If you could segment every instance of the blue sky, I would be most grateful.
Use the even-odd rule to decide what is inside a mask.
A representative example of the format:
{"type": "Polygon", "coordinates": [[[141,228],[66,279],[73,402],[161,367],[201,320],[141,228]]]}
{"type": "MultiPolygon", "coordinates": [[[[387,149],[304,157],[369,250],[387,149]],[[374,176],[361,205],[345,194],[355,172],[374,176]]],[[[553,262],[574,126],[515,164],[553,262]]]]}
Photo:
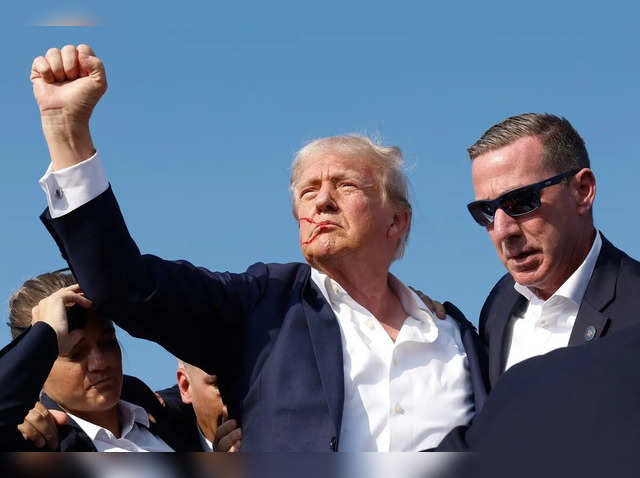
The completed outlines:
{"type": "MultiPolygon", "coordinates": [[[[297,149],[314,137],[353,132],[370,134],[404,149],[411,185],[415,221],[405,258],[391,268],[401,279],[436,298],[455,302],[475,324],[486,294],[504,271],[484,230],[473,223],[464,206],[473,197],[466,149],[485,129],[507,116],[530,111],[549,112],[568,117],[586,141],[598,183],[595,211],[596,224],[614,244],[640,258],[636,184],[640,175],[637,133],[640,104],[638,2],[599,3],[543,1],[520,5],[515,2],[442,3],[308,2],[203,4],[83,2],[82,7],[64,2],[54,9],[39,2],[10,6],[0,38],[4,47],[0,79],[0,156],[3,161],[0,202],[5,221],[0,247],[0,303],[6,312],[8,296],[27,278],[64,265],[54,243],[37,219],[46,202],[36,182],[49,164],[28,77],[31,61],[50,47],[89,42],[106,66],[110,87],[93,115],[92,132],[131,232],[142,251],[172,259],[182,258],[214,270],[242,271],[255,261],[300,261],[296,224],[290,214],[287,191],[290,160],[297,149]],[[71,14],[80,15],[99,25],[94,27],[34,27],[71,14]]],[[[161,347],[122,334],[125,372],[137,375],[158,389],[175,383],[175,362],[161,347]]],[[[0,332],[1,342],[9,342],[8,328],[0,332]]],[[[211,347],[225,337],[211,337],[211,347]]]]}

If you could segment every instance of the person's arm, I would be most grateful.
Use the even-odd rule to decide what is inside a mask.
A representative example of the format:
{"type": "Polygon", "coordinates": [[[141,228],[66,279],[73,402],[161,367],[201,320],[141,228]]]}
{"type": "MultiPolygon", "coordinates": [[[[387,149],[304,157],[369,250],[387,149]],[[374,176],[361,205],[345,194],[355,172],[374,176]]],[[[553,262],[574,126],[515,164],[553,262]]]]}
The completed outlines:
{"type": "MultiPolygon", "coordinates": [[[[242,367],[237,355],[242,346],[243,319],[260,298],[268,279],[267,267],[259,264],[245,274],[214,273],[182,261],[166,261],[154,256],[141,254],[128,232],[111,188],[102,191],[98,188],[90,193],[84,192],[85,202],[77,203],[73,197],[74,208],[46,209],[41,218],[55,240],[87,296],[93,300],[97,310],[103,317],[111,319],[134,336],[158,342],[172,353],[205,370],[215,370],[220,375],[233,374],[242,367]],[[215,339],[216,347],[210,346],[215,339]]],[[[88,183],[87,167],[95,167],[95,161],[85,161],[95,152],[88,127],[91,112],[106,88],[105,72],[101,63],[88,46],[81,45],[48,52],[46,56],[35,60],[32,75],[35,96],[41,111],[43,130],[51,155],[51,171],[61,175],[71,171],[80,186],[88,183]],[[76,60],[79,73],[71,68],[76,60]]],[[[55,202],[56,188],[48,188],[48,203],[55,202]]],[[[77,188],[59,192],[61,202],[77,188]]]]}
{"type": "MultiPolygon", "coordinates": [[[[40,392],[59,353],[67,353],[79,339],[78,332],[69,334],[66,315],[66,308],[76,304],[86,308],[91,307],[91,302],[81,295],[77,284],[62,289],[41,301],[32,311],[32,326],[0,351],[0,431],[2,448],[15,449],[18,426],[23,437],[38,440],[28,422],[34,420],[34,413],[38,412],[36,404],[40,392]]],[[[21,449],[22,445],[18,444],[16,448],[21,449]]]]}

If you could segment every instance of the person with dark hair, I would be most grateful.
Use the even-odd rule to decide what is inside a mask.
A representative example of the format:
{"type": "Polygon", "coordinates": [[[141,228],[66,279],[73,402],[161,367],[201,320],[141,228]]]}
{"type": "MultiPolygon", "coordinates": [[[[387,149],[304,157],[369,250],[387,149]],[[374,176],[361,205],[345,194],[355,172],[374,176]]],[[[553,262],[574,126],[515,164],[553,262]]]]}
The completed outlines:
{"type": "Polygon", "coordinates": [[[640,322],[634,307],[640,264],[612,245],[594,226],[592,209],[596,192],[596,182],[584,142],[568,120],[549,114],[528,113],[508,118],[492,127],[468,150],[472,163],[472,176],[476,199],[468,208],[475,221],[486,229],[500,259],[508,271],[493,288],[482,309],[479,324],[480,335],[489,348],[490,384],[494,385],[504,371],[521,361],[565,346],[591,342],[602,336],[640,322]]]}
{"type": "Polygon", "coordinates": [[[181,420],[193,420],[183,410],[178,417],[160,403],[156,395],[140,380],[123,375],[120,349],[112,322],[100,318],[92,308],[91,302],[83,295],[71,274],[58,271],[29,279],[9,300],[9,322],[14,340],[0,352],[0,445],[2,450],[13,450],[47,448],[67,451],[202,451],[200,444],[187,442],[181,434],[181,420]]]}
{"type": "Polygon", "coordinates": [[[596,450],[601,455],[640,447],[639,376],[635,358],[640,352],[640,263],[612,245],[594,226],[592,211],[596,190],[596,181],[583,140],[567,120],[550,114],[529,113],[509,118],[492,127],[469,149],[475,198],[467,207],[475,221],[486,229],[500,259],[508,271],[492,289],[481,311],[479,329],[482,340],[488,346],[491,393],[482,412],[476,416],[472,428],[460,427],[452,431],[440,446],[443,451],[463,449],[529,453],[545,450],[561,453],[573,450],[596,450]]]}

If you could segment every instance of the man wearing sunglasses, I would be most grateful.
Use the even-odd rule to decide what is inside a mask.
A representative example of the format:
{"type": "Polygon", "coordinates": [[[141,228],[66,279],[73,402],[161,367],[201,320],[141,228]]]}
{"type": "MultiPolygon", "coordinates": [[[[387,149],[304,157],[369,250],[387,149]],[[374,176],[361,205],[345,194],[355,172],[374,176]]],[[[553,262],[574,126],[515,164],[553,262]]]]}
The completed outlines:
{"type": "Polygon", "coordinates": [[[563,347],[586,343],[640,321],[637,309],[631,305],[640,284],[640,264],[615,247],[594,227],[592,209],[596,191],[596,182],[583,140],[567,120],[553,115],[529,113],[511,117],[493,126],[468,150],[472,163],[472,178],[476,200],[467,207],[477,223],[486,229],[500,259],[508,272],[495,286],[484,304],[479,321],[480,334],[489,348],[490,381],[493,386],[505,370],[526,359],[563,347]]]}
{"type": "MultiPolygon", "coordinates": [[[[592,213],[596,184],[583,140],[566,119],[547,114],[527,114],[511,117],[490,128],[468,151],[472,162],[472,177],[476,200],[467,206],[475,221],[486,229],[507,272],[494,287],[482,308],[478,330],[489,351],[490,396],[470,427],[457,427],[441,442],[438,451],[499,451],[499,461],[493,453],[476,455],[491,458],[474,461],[473,476],[539,476],[541,471],[523,467],[521,457],[553,452],[555,456],[567,457],[578,450],[598,451],[596,456],[578,460],[569,475],[582,475],[604,470],[617,477],[606,457],[636,452],[640,444],[640,369],[636,363],[640,348],[640,264],[615,247],[594,227],[592,213]]],[[[621,460],[612,463],[616,469],[628,462],[621,460]]]]}

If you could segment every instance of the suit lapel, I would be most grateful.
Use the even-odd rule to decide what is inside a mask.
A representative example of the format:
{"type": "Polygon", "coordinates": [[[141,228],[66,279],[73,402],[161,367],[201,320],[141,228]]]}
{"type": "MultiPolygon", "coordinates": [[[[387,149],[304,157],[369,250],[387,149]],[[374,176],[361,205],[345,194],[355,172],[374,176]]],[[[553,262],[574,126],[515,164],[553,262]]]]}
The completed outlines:
{"type": "Polygon", "coordinates": [[[517,306],[523,298],[513,287],[512,279],[508,284],[504,295],[494,307],[494,311],[491,326],[489,350],[490,355],[489,360],[489,367],[490,383],[493,386],[503,372],[506,364],[507,355],[509,347],[509,340],[508,333],[510,320],[517,306]],[[496,340],[497,344],[492,342],[496,340]]]}
{"type": "Polygon", "coordinates": [[[621,254],[602,234],[602,247],[575,321],[570,338],[569,345],[577,345],[591,341],[599,336],[605,331],[610,319],[601,312],[614,298],[620,264],[621,254]]]}
{"type": "MultiPolygon", "coordinates": [[[[97,451],[97,450],[91,439],[87,436],[77,423],[70,417],[67,424],[58,427],[59,441],[59,447],[60,451],[97,451]]],[[[39,399],[42,404],[49,409],[63,411],[56,402],[41,391],[39,399]]]]}
{"type": "Polygon", "coordinates": [[[344,402],[344,383],[342,346],[340,329],[334,313],[316,286],[310,279],[310,269],[306,276],[302,302],[307,321],[314,352],[322,384],[327,400],[330,415],[336,425],[336,436],[339,436],[344,402]]]}

